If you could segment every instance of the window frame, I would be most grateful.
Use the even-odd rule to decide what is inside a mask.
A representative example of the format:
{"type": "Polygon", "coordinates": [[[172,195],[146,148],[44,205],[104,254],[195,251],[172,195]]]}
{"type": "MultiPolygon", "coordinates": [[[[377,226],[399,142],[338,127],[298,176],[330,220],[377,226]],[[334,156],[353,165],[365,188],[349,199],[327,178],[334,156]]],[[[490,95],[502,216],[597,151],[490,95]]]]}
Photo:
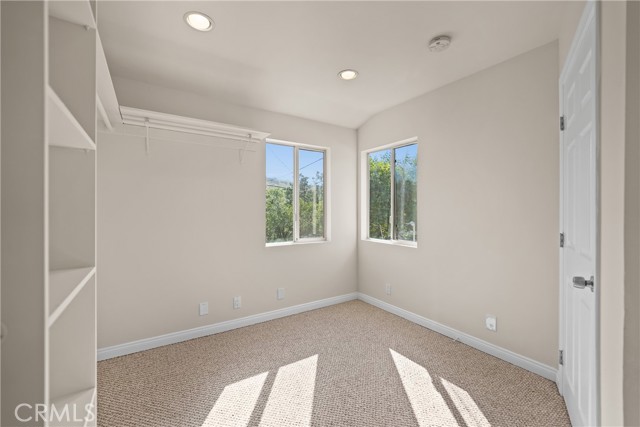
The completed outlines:
{"type": "MultiPolygon", "coordinates": [[[[293,232],[292,241],[278,242],[265,242],[265,247],[272,247],[319,243],[330,242],[330,148],[326,147],[275,139],[271,138],[265,138],[265,144],[272,144],[286,146],[293,148],[293,207],[293,232]],[[324,211],[323,220],[324,237],[312,237],[300,238],[299,183],[299,151],[301,150],[320,152],[324,154],[323,163],[323,207],[324,211]]],[[[266,169],[264,174],[265,182],[265,192],[266,190],[266,169]]],[[[266,148],[265,150],[265,168],[266,166],[266,148]]],[[[266,232],[266,222],[263,230],[266,232]]],[[[266,203],[265,205],[265,216],[266,214],[266,203]]],[[[266,202],[266,192],[264,201],[266,202]]]]}
{"type": "MultiPolygon", "coordinates": [[[[403,140],[388,144],[371,148],[361,152],[361,187],[363,190],[361,197],[361,240],[377,243],[415,248],[418,248],[418,241],[402,240],[396,238],[395,219],[395,149],[416,144],[419,150],[418,137],[414,136],[403,140]],[[390,226],[391,238],[388,240],[384,239],[372,238],[369,236],[370,226],[370,175],[369,154],[390,149],[391,153],[390,164],[391,164],[390,181],[390,196],[391,200],[390,215],[390,226]]],[[[416,213],[418,210],[418,204],[419,194],[416,194],[416,213]]]]}

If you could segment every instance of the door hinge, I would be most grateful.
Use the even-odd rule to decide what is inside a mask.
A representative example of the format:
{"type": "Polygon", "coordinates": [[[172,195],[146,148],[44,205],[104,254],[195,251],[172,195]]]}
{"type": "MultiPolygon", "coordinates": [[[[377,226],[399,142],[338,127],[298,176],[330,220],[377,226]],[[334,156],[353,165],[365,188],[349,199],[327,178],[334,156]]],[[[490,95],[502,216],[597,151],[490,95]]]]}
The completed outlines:
{"type": "Polygon", "coordinates": [[[564,357],[563,350],[559,350],[559,365],[564,365],[564,357]]]}
{"type": "Polygon", "coordinates": [[[565,237],[564,233],[560,233],[560,247],[563,248],[565,243],[565,237]]]}
{"type": "Polygon", "coordinates": [[[563,131],[565,130],[565,118],[566,117],[562,116],[560,118],[560,130],[563,131]]]}

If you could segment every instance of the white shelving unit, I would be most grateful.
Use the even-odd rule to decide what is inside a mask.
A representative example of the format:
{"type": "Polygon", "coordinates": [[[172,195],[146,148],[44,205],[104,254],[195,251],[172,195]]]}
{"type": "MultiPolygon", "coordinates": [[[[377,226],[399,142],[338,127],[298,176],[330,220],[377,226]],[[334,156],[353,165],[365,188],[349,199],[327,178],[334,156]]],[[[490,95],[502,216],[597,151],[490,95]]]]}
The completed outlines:
{"type": "Polygon", "coordinates": [[[68,407],[73,416],[60,420],[51,418],[44,425],[54,425],[58,422],[63,425],[87,425],[93,410],[84,406],[92,401],[96,385],[96,271],[95,267],[96,145],[97,102],[96,89],[96,52],[97,40],[93,6],[88,2],[49,2],[48,51],[49,67],[47,91],[48,183],[48,255],[49,273],[47,282],[49,310],[47,324],[48,343],[47,354],[47,394],[45,402],[57,409],[68,407]]]}
{"type": "MultiPolygon", "coordinates": [[[[46,419],[34,417],[27,425],[48,426],[92,426],[96,424],[96,304],[97,284],[96,251],[96,198],[97,122],[99,117],[107,126],[120,121],[118,105],[96,25],[97,3],[93,0],[57,1],[1,2],[3,60],[2,65],[2,204],[2,322],[7,332],[2,343],[2,409],[0,425],[26,425],[16,418],[15,407],[21,403],[44,404],[60,413],[68,405],[67,417],[59,419],[50,412],[46,419]]],[[[21,417],[34,416],[25,410],[21,417]]]]}

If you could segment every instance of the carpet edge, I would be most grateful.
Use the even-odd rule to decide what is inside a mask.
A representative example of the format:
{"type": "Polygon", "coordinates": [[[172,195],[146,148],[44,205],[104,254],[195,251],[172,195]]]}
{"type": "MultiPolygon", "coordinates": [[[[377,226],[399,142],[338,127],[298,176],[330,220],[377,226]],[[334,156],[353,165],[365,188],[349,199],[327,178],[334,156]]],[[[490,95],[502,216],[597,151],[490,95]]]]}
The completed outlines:
{"type": "Polygon", "coordinates": [[[409,311],[380,300],[358,291],[358,299],[390,313],[397,315],[407,320],[451,338],[455,339],[474,348],[548,379],[557,384],[558,379],[557,374],[558,370],[552,367],[527,357],[475,337],[409,311]]]}
{"type": "Polygon", "coordinates": [[[101,361],[163,346],[228,331],[239,328],[317,309],[358,299],[358,292],[351,293],[314,301],[284,308],[262,313],[185,330],[179,331],[102,348],[97,349],[97,360],[101,361]]]}

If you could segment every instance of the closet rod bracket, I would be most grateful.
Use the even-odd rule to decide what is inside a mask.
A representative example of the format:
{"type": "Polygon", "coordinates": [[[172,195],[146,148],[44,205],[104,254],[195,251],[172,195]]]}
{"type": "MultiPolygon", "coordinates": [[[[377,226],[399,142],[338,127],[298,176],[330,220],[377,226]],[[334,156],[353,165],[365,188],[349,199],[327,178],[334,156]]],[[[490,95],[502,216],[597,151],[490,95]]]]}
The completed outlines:
{"type": "Polygon", "coordinates": [[[248,140],[243,142],[245,143],[243,145],[239,150],[239,161],[241,165],[244,163],[244,157],[250,141],[252,140],[252,134],[248,134],[248,140]]]}

